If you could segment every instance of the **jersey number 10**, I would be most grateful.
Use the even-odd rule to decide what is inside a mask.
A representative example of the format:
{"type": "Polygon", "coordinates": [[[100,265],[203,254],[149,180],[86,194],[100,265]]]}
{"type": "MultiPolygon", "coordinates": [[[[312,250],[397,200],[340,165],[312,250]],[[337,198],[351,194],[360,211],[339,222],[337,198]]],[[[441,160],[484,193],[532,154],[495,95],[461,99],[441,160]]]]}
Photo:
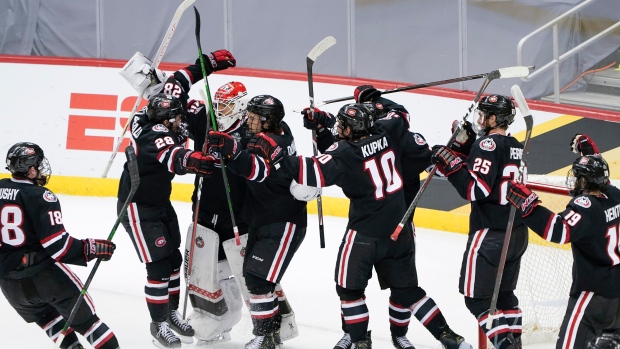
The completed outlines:
{"type": "Polygon", "coordinates": [[[384,198],[386,194],[390,194],[397,191],[402,187],[402,179],[395,166],[395,156],[394,151],[390,150],[380,155],[379,161],[383,178],[379,171],[379,165],[376,158],[372,158],[365,161],[364,164],[365,171],[369,173],[375,187],[375,198],[379,200],[384,198]]]}

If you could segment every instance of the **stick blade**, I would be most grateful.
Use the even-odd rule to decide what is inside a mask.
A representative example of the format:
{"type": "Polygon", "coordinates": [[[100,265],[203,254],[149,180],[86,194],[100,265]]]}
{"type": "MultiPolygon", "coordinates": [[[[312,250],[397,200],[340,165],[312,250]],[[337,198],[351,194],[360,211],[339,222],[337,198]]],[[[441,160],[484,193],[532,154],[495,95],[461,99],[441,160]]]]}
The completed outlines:
{"type": "Polygon", "coordinates": [[[326,50],[332,46],[336,43],[336,39],[332,36],[328,36],[315,45],[308,55],[307,58],[308,61],[314,61],[326,50]]]}
{"type": "Polygon", "coordinates": [[[531,115],[531,112],[528,105],[526,100],[519,86],[514,84],[511,88],[511,93],[514,99],[517,103],[517,105],[521,112],[524,117],[528,115],[532,116],[531,115]]]}
{"type": "Polygon", "coordinates": [[[194,5],[193,7],[195,15],[195,35],[197,39],[198,42],[200,42],[200,32],[201,24],[200,15],[196,7],[194,5]]]}
{"type": "Polygon", "coordinates": [[[514,67],[510,67],[502,68],[498,69],[499,74],[499,78],[505,78],[526,77],[530,72],[530,67],[524,66],[512,66],[514,67]]]}
{"type": "Polygon", "coordinates": [[[126,147],[125,152],[127,160],[129,174],[130,176],[130,192],[128,196],[133,197],[140,183],[140,178],[135,150],[133,146],[131,145],[126,147]]]}

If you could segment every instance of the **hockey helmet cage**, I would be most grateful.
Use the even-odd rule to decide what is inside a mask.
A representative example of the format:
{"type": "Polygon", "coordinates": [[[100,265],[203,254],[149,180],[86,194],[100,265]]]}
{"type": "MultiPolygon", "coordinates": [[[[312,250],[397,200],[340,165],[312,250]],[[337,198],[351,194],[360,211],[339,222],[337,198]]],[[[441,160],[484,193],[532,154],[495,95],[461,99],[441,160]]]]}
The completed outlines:
{"type": "Polygon", "coordinates": [[[588,155],[579,157],[574,161],[570,170],[567,176],[566,184],[574,197],[582,194],[584,190],[598,190],[605,186],[609,181],[610,171],[607,163],[599,154],[594,155],[588,155]],[[579,184],[579,178],[584,178],[586,186],[582,187],[579,184]]]}
{"type": "Polygon", "coordinates": [[[219,131],[226,131],[239,120],[240,120],[245,116],[248,103],[247,92],[246,87],[240,82],[232,81],[222,86],[215,92],[214,101],[214,107],[216,116],[217,126],[219,131]]]}
{"type": "Polygon", "coordinates": [[[344,105],[339,111],[337,115],[341,127],[343,131],[349,126],[351,129],[352,138],[355,139],[368,134],[374,125],[374,118],[370,110],[362,104],[353,103],[344,105]]]}
{"type": "Polygon", "coordinates": [[[478,110],[482,111],[488,115],[496,115],[496,120],[497,126],[507,126],[513,123],[516,112],[515,106],[513,102],[510,98],[500,95],[490,95],[482,98],[478,105],[478,110]]]}
{"type": "Polygon", "coordinates": [[[36,167],[39,172],[39,178],[36,178],[37,184],[44,186],[48,182],[51,175],[52,174],[51,167],[43,152],[42,148],[36,144],[29,142],[20,142],[15,144],[8,150],[6,160],[7,165],[6,169],[16,177],[27,178],[30,167],[36,167]]]}
{"type": "Polygon", "coordinates": [[[279,129],[279,125],[285,114],[284,108],[282,102],[278,99],[270,95],[259,95],[252,98],[248,103],[247,111],[259,115],[260,121],[268,123],[268,129],[262,128],[266,131],[274,131],[279,129]]]}
{"type": "Polygon", "coordinates": [[[146,113],[150,121],[154,123],[162,123],[166,120],[174,122],[177,115],[184,116],[185,111],[181,102],[179,99],[171,95],[160,93],[152,96],[149,100],[146,113]]]}

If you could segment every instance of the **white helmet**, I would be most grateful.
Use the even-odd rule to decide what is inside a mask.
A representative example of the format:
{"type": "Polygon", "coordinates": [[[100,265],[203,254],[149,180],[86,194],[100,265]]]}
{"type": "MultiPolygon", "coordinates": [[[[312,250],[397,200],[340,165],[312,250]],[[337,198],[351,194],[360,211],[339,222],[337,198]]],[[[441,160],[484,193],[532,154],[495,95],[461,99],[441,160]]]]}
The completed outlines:
{"type": "Polygon", "coordinates": [[[240,82],[233,81],[225,84],[216,91],[214,99],[214,106],[218,129],[220,131],[226,131],[237,121],[241,119],[245,116],[248,102],[246,87],[240,82]]]}

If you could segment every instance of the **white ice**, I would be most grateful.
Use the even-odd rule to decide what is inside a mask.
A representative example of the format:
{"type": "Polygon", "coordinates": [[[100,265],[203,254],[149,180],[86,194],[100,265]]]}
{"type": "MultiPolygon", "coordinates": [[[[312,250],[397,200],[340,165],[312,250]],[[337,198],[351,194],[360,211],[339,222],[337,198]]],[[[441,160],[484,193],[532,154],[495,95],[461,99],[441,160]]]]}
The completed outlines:
{"type": "MultiPolygon", "coordinates": [[[[306,239],[293,259],[282,281],[283,287],[295,312],[301,335],[283,344],[286,349],[331,349],[341,337],[340,309],[333,279],[337,250],[347,222],[345,218],[325,217],[326,249],[321,249],[319,245],[318,220],[316,215],[309,215],[306,239]]],[[[99,316],[115,333],[123,349],[153,348],[149,331],[150,320],[143,291],[146,273],[144,267],[139,261],[127,234],[120,225],[112,239],[118,246],[112,260],[101,264],[89,289],[99,316]]],[[[417,263],[420,285],[437,303],[453,330],[477,348],[477,323],[464,305],[463,297],[458,292],[459,267],[466,242],[466,235],[417,228],[417,263]]],[[[93,237],[106,239],[116,218],[116,199],[59,195],[66,229],[73,236],[79,238],[93,237]]],[[[52,348],[53,344],[36,324],[26,324],[10,306],[4,297],[0,297],[0,348],[52,348]]],[[[391,348],[388,317],[388,303],[389,291],[380,291],[375,275],[370,281],[366,293],[374,348],[391,348]]],[[[252,338],[249,314],[244,306],[242,321],[233,328],[231,341],[210,348],[240,348],[252,338]]],[[[441,348],[439,344],[413,316],[407,337],[418,348],[441,348]]],[[[182,233],[186,231],[191,219],[191,204],[182,202],[174,202],[182,233]]],[[[93,263],[86,267],[70,266],[85,282],[93,263]]],[[[527,347],[530,348],[554,348],[554,343],[527,347]]],[[[183,280],[181,286],[181,300],[186,292],[183,280]]],[[[184,349],[196,346],[183,344],[184,349]]]]}

